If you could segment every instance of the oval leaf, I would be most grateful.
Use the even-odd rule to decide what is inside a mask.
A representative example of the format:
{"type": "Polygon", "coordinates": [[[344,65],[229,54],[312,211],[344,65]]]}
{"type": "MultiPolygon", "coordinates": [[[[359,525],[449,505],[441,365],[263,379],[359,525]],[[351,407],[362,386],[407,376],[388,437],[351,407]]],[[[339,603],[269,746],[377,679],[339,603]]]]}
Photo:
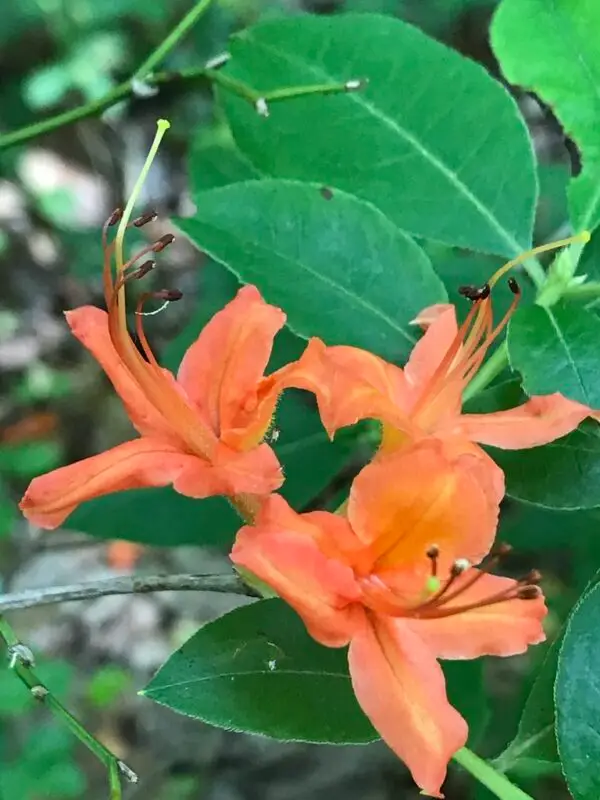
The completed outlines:
{"type": "Polygon", "coordinates": [[[325,97],[313,96],[271,103],[269,119],[261,118],[248,103],[226,91],[219,92],[239,147],[258,169],[272,176],[322,182],[371,201],[407,232],[464,247],[509,256],[529,247],[537,186],[531,144],[517,107],[507,92],[480,67],[398,19],[370,14],[351,14],[326,18],[308,16],[265,23],[237,34],[231,41],[232,58],[225,68],[226,73],[264,92],[296,86],[337,83],[366,77],[368,85],[359,91],[325,97]]]}
{"type": "Polygon", "coordinates": [[[287,181],[267,180],[234,184],[196,196],[197,216],[176,221],[182,231],[200,248],[231,270],[243,281],[257,285],[268,301],[285,308],[290,328],[304,337],[320,336],[328,343],[360,346],[390,360],[405,360],[418,338],[418,330],[409,323],[424,306],[446,300],[446,293],[423,251],[372,205],[339,191],[321,191],[320,186],[287,181]]]}
{"type": "Polygon", "coordinates": [[[511,321],[508,333],[508,348],[511,367],[521,373],[524,389],[528,395],[543,395],[558,392],[593,409],[600,409],[600,320],[593,314],[583,309],[567,306],[555,306],[551,308],[532,306],[518,310],[511,321]]]}
{"type": "Polygon", "coordinates": [[[276,739],[339,744],[364,743],[376,740],[378,735],[360,709],[354,696],[348,672],[346,651],[324,648],[311,639],[299,617],[279,599],[259,601],[237,609],[204,626],[168,659],[142,693],[153,700],[179,712],[223,728],[262,734],[276,739]]]}
{"type": "Polygon", "coordinates": [[[600,125],[600,51],[595,33],[600,29],[600,4],[595,0],[503,0],[492,24],[492,44],[505,75],[509,81],[535,91],[555,112],[567,133],[574,138],[583,156],[583,170],[580,176],[572,180],[570,190],[571,219],[575,228],[593,228],[600,222],[600,147],[598,136],[600,125]]]}
{"type": "Polygon", "coordinates": [[[576,800],[596,800],[600,794],[600,772],[597,767],[600,760],[600,685],[598,681],[598,653],[600,649],[600,585],[597,584],[583,596],[575,608],[567,625],[560,653],[555,688],[556,716],[556,731],[559,754],[566,779],[571,793],[576,800]]]}

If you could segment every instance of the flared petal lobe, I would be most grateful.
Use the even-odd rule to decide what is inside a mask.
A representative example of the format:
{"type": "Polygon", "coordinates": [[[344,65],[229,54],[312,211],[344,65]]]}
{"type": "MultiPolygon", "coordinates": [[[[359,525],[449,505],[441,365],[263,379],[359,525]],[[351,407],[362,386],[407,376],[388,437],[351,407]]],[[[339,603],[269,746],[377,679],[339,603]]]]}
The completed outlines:
{"type": "Polygon", "coordinates": [[[409,768],[415,781],[427,795],[442,798],[441,790],[450,758],[467,740],[468,729],[465,720],[448,702],[443,672],[429,649],[404,621],[369,614],[353,637],[349,650],[349,664],[353,687],[359,704],[387,744],[409,768]]]}
{"type": "Polygon", "coordinates": [[[190,399],[210,422],[211,427],[224,443],[238,449],[249,449],[260,441],[268,428],[277,397],[276,391],[270,391],[270,382],[262,377],[271,353],[274,335],[283,327],[286,317],[281,310],[266,303],[254,286],[244,286],[228,305],[211,319],[184,356],[178,374],[178,380],[190,399]]]}
{"type": "Polygon", "coordinates": [[[484,414],[463,414],[460,419],[460,428],[464,436],[474,441],[504,449],[523,449],[542,446],[562,437],[573,431],[585,418],[593,413],[585,406],[556,393],[552,395],[533,397],[525,403],[512,409],[484,414]]]}
{"type": "Polygon", "coordinates": [[[210,466],[194,456],[186,454],[167,442],[146,437],[127,442],[100,454],[58,469],[34,479],[30,484],[20,504],[23,514],[32,522],[44,528],[53,528],[59,525],[83,502],[107,494],[134,488],[175,484],[183,477],[191,485],[190,475],[194,477],[197,496],[205,496],[207,473],[210,466]]]}
{"type": "MultiPolygon", "coordinates": [[[[145,435],[177,438],[172,435],[172,428],[135,381],[116,350],[109,334],[108,313],[93,306],[84,306],[65,313],[66,319],[75,337],[87,348],[103,369],[122,401],[133,425],[140,434],[145,435]]],[[[173,376],[164,369],[163,374],[174,382],[173,376]]]]}
{"type": "MultiPolygon", "coordinates": [[[[545,638],[542,621],[548,612],[541,594],[538,598],[509,600],[431,619],[410,619],[406,624],[423,640],[436,657],[444,659],[470,659],[488,655],[499,656],[511,656],[525,652],[529,646],[541,643],[545,638]]],[[[440,611],[457,612],[463,607],[485,601],[494,596],[515,588],[516,581],[504,577],[480,573],[476,570],[471,570],[460,578],[453,587],[456,592],[475,574],[479,576],[476,583],[452,600],[440,607],[440,611]]]]}
{"type": "Polygon", "coordinates": [[[328,347],[319,339],[313,337],[297,363],[283,372],[284,385],[310,391],[316,396],[323,425],[331,437],[338,429],[368,418],[386,420],[400,428],[410,425],[410,421],[404,412],[408,399],[406,383],[401,369],[368,352],[355,347],[343,346],[328,347]]]}
{"type": "Polygon", "coordinates": [[[371,549],[372,560],[369,571],[397,569],[409,570],[426,578],[430,566],[425,554],[434,544],[440,549],[440,572],[448,571],[455,558],[466,558],[477,564],[488,551],[495,536],[500,497],[493,498],[477,475],[480,466],[477,456],[469,454],[450,457],[445,453],[443,442],[433,439],[377,460],[363,469],[352,485],[348,508],[348,520],[358,538],[371,549]]]}
{"type": "Polygon", "coordinates": [[[247,569],[274,589],[302,618],[311,636],[324,645],[338,647],[347,644],[352,636],[362,612],[357,603],[360,599],[360,593],[351,569],[344,564],[323,554],[314,538],[319,535],[312,524],[294,512],[281,497],[274,495],[266,500],[254,526],[246,526],[239,531],[231,555],[233,563],[247,569]]]}

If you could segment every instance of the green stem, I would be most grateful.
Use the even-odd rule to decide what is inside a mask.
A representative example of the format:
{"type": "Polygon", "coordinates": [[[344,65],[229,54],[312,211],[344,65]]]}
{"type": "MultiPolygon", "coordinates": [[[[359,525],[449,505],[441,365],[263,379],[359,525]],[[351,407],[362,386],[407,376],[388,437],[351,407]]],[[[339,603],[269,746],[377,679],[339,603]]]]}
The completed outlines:
{"type": "Polygon", "coordinates": [[[109,766],[109,789],[110,791],[109,800],[122,800],[122,789],[118,764],[114,759],[109,766]]]}
{"type": "Polygon", "coordinates": [[[478,781],[501,800],[533,800],[533,798],[509,781],[505,776],[498,772],[488,763],[467,748],[462,748],[453,756],[453,760],[465,769],[478,781]]]}
{"type": "Polygon", "coordinates": [[[200,0],[183,18],[162,42],[148,57],[135,72],[131,79],[136,80],[144,80],[153,70],[177,44],[191,29],[210,6],[212,0],[200,0]]]}
{"type": "Polygon", "coordinates": [[[463,394],[463,404],[482,391],[503,371],[508,364],[508,349],[506,339],[498,347],[491,357],[485,362],[468,385],[463,394]]]}
{"type": "MultiPolygon", "coordinates": [[[[218,85],[238,96],[255,106],[259,100],[269,103],[317,94],[322,95],[352,91],[345,83],[322,84],[310,86],[289,87],[263,93],[215,69],[202,67],[174,72],[162,72],[152,75],[151,84],[157,86],[181,81],[190,82],[198,80],[205,80],[218,85]]],[[[96,115],[135,94],[135,83],[133,78],[117,86],[103,97],[97,100],[0,136],[0,151],[96,115]]]]}
{"type": "Polygon", "coordinates": [[[137,782],[137,776],[126,765],[122,765],[118,758],[91,734],[84,727],[62,704],[40,680],[34,672],[33,656],[28,649],[22,645],[12,628],[4,617],[0,616],[0,639],[6,644],[12,670],[22,683],[27,687],[34,698],[48,706],[57,718],[61,720],[66,726],[106,767],[109,773],[109,783],[111,791],[110,800],[121,800],[120,774],[125,774],[133,782],[137,782]]]}

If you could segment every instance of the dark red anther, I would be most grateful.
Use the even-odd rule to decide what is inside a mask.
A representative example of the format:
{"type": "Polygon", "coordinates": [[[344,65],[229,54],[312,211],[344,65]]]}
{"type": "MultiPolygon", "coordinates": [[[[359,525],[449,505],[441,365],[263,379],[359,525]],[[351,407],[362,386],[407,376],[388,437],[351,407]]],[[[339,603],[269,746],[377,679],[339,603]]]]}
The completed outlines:
{"type": "Polygon", "coordinates": [[[492,551],[492,555],[498,558],[502,558],[505,557],[512,552],[513,548],[509,543],[500,542],[492,551]]]}
{"type": "Polygon", "coordinates": [[[143,226],[156,219],[158,215],[156,211],[150,211],[141,215],[132,221],[132,225],[137,228],[143,227],[143,226]]]}
{"type": "Polygon", "coordinates": [[[180,300],[183,296],[183,292],[177,289],[165,289],[153,292],[151,296],[157,299],[170,302],[174,302],[180,300]]]}
{"type": "Polygon", "coordinates": [[[162,236],[152,247],[153,252],[158,253],[165,249],[169,245],[173,242],[175,238],[173,234],[169,233],[162,236]]]}
{"type": "Polygon", "coordinates": [[[491,289],[487,283],[481,287],[477,287],[473,285],[463,285],[458,288],[458,293],[470,301],[475,302],[486,299],[490,295],[491,289]]]}
{"type": "Polygon", "coordinates": [[[122,219],[123,211],[121,208],[116,208],[111,214],[105,223],[107,227],[112,227],[118,223],[122,219]]]}
{"type": "Polygon", "coordinates": [[[511,292],[515,295],[519,295],[521,294],[521,290],[519,285],[517,281],[514,277],[510,277],[508,281],[508,285],[511,292]]]}
{"type": "Polygon", "coordinates": [[[436,545],[431,545],[426,552],[427,557],[430,559],[434,559],[438,558],[439,554],[439,547],[436,545]]]}
{"type": "Polygon", "coordinates": [[[517,591],[517,595],[518,599],[527,600],[531,600],[539,598],[541,595],[541,591],[539,587],[535,585],[526,585],[518,587],[517,591]]]}
{"type": "Polygon", "coordinates": [[[130,279],[135,280],[141,279],[147,274],[155,267],[156,263],[155,261],[150,259],[144,262],[144,263],[129,275],[130,279]]]}

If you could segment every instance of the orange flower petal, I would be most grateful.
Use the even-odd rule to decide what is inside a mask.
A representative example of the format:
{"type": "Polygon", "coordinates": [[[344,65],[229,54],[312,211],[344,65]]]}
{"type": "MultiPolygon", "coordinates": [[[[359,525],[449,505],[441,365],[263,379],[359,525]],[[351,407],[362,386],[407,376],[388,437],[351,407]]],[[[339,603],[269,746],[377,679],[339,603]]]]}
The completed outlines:
{"type": "Polygon", "coordinates": [[[411,387],[421,388],[433,374],[441,362],[456,336],[458,330],[455,306],[450,304],[437,304],[422,310],[413,322],[425,328],[425,332],[423,336],[415,346],[404,369],[405,377],[411,387]]]}
{"type": "Polygon", "coordinates": [[[442,798],[440,791],[446,775],[448,761],[456,751],[465,744],[468,731],[466,722],[448,702],[443,673],[433,654],[405,622],[370,614],[350,641],[349,662],[353,686],[358,702],[386,743],[409,768],[415,781],[427,795],[442,798]]]}
{"type": "Polygon", "coordinates": [[[463,435],[474,441],[506,449],[521,449],[541,446],[562,437],[574,430],[592,412],[585,406],[556,393],[551,395],[533,397],[525,403],[513,409],[484,414],[463,414],[460,419],[460,428],[463,435]]]}
{"type": "Polygon", "coordinates": [[[280,496],[274,495],[265,502],[254,526],[243,527],[238,533],[231,555],[232,562],[249,570],[275,590],[302,618],[311,636],[326,646],[337,647],[348,644],[361,614],[360,608],[356,603],[360,596],[352,570],[340,562],[326,557],[320,550],[315,540],[317,534],[310,523],[294,512],[280,496]]]}
{"type": "Polygon", "coordinates": [[[363,542],[371,547],[374,570],[405,568],[413,569],[427,577],[431,568],[425,553],[434,543],[440,550],[439,568],[442,575],[456,558],[466,558],[477,564],[488,551],[495,535],[498,512],[498,500],[490,496],[490,487],[482,484],[479,475],[482,468],[478,457],[470,454],[451,458],[446,455],[443,442],[433,439],[423,441],[398,453],[378,459],[363,469],[354,481],[349,498],[348,517],[353,530],[363,542]]]}
{"type": "MultiPolygon", "coordinates": [[[[276,490],[282,485],[284,478],[279,462],[272,448],[266,444],[262,444],[245,452],[240,452],[218,442],[213,455],[213,464],[212,471],[216,484],[216,490],[211,494],[224,494],[230,496],[237,494],[244,494],[265,495],[276,490]]],[[[175,487],[184,494],[188,494],[181,482],[175,487]]]]}
{"type": "Polygon", "coordinates": [[[327,347],[320,339],[313,338],[297,363],[284,372],[283,380],[286,385],[310,391],[316,395],[323,424],[331,437],[339,427],[351,425],[362,419],[384,419],[401,428],[410,428],[410,422],[403,412],[409,401],[406,382],[401,369],[366,351],[354,347],[342,346],[327,347]]]}
{"type": "Polygon", "coordinates": [[[210,320],[183,358],[178,375],[178,380],[188,396],[210,421],[211,426],[224,442],[239,449],[247,449],[260,441],[268,428],[276,400],[276,394],[267,393],[261,397],[259,391],[271,351],[275,334],[283,327],[286,317],[281,310],[264,302],[255,286],[244,286],[230,303],[210,320]]]}
{"type": "Polygon", "coordinates": [[[194,456],[183,453],[168,442],[143,437],[120,445],[103,453],[58,469],[34,479],[30,484],[20,504],[21,510],[31,522],[44,528],[56,528],[81,503],[96,497],[127,489],[174,484],[176,489],[179,478],[184,475],[187,488],[191,487],[191,475],[195,481],[196,493],[191,496],[206,496],[207,475],[211,466],[194,456]]]}
{"type": "MultiPolygon", "coordinates": [[[[413,619],[406,622],[439,659],[471,659],[486,655],[511,656],[525,652],[528,646],[540,643],[546,638],[541,623],[548,612],[542,596],[535,599],[523,600],[515,599],[436,619],[413,619]]],[[[482,601],[517,584],[514,580],[499,576],[483,574],[475,585],[439,609],[450,609],[482,601]]],[[[470,570],[456,584],[457,589],[473,574],[470,570]]]]}
{"type": "MultiPolygon", "coordinates": [[[[171,438],[172,432],[169,425],[148,399],[135,381],[117,353],[110,338],[108,326],[108,313],[93,306],[85,306],[66,312],[65,316],[73,334],[91,353],[101,366],[121,398],[128,414],[137,431],[143,435],[159,435],[171,438]]],[[[163,372],[174,380],[168,370],[163,372]]]]}

